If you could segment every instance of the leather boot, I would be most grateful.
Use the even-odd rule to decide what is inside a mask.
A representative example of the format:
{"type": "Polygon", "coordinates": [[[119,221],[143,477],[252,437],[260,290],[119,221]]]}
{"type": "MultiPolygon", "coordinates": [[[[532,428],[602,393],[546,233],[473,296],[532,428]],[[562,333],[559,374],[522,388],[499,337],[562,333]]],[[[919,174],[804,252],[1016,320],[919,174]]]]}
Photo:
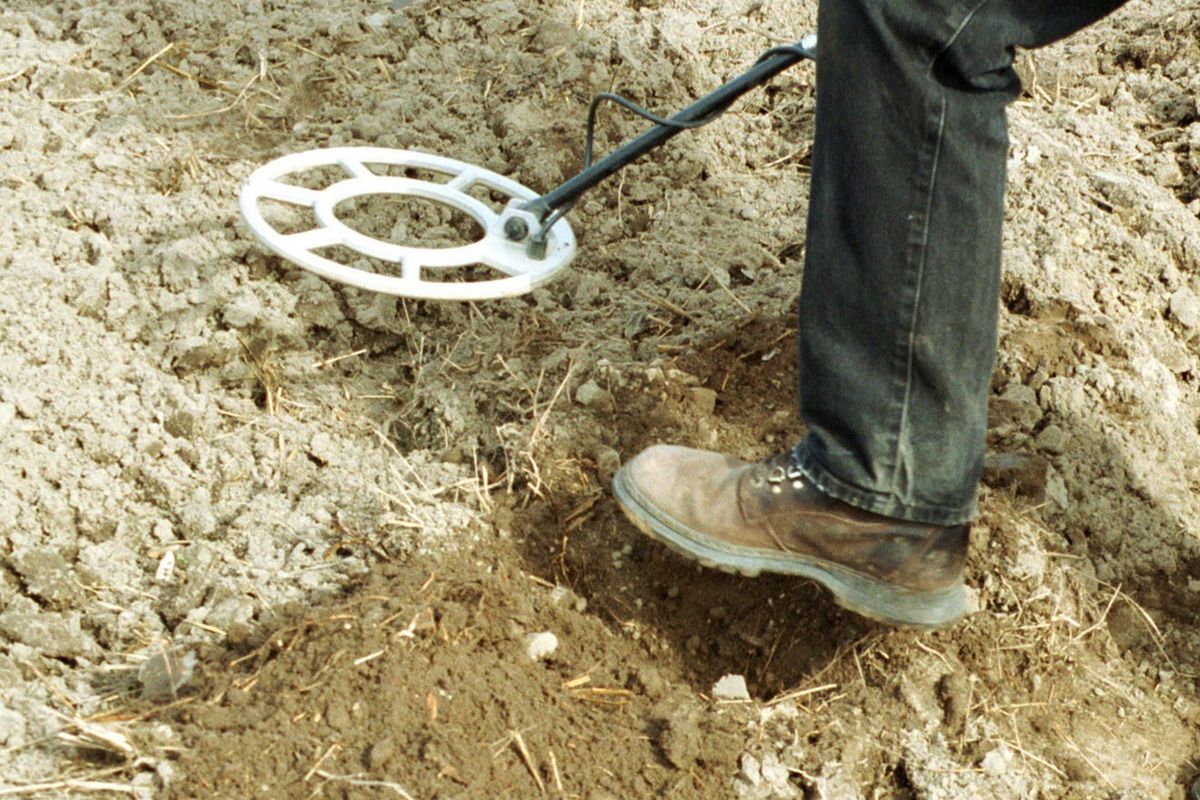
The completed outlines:
{"type": "Polygon", "coordinates": [[[829,497],[807,483],[787,453],[753,464],[712,452],[662,445],[648,448],[620,469],[614,477],[614,493],[626,516],[646,534],[707,566],[752,577],[766,571],[812,578],[832,592],[839,605],[886,624],[936,628],[950,624],[972,609],[972,597],[962,582],[969,525],[940,527],[889,518],[863,511],[829,497]]]}

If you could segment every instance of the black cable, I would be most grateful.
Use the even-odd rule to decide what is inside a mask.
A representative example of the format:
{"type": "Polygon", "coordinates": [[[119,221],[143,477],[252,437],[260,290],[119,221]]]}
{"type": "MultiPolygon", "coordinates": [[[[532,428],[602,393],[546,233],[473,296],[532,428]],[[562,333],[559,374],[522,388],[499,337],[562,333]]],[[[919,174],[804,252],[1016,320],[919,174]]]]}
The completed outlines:
{"type": "MultiPolygon", "coordinates": [[[[682,129],[694,129],[708,124],[724,113],[734,101],[717,109],[700,119],[683,121],[664,117],[654,113],[623,96],[608,92],[603,92],[594,96],[589,107],[586,123],[582,171],[586,170],[592,165],[596,117],[600,104],[605,101],[611,102],[655,124],[682,129]]],[[[756,63],[760,63],[778,55],[795,55],[801,58],[815,59],[815,52],[800,45],[782,45],[770,48],[761,55],[756,63]]],[[[534,237],[536,241],[543,239],[552,226],[574,207],[576,201],[572,201],[556,210],[546,219],[534,237]]]]}
{"type": "MultiPolygon", "coordinates": [[[[593,164],[593,155],[596,118],[599,106],[605,101],[612,102],[641,117],[656,124],[683,129],[691,129],[700,127],[712,121],[722,114],[729,106],[723,107],[701,119],[689,121],[678,121],[658,115],[622,96],[614,93],[604,92],[594,96],[589,107],[586,123],[582,171],[587,169],[593,164]]],[[[573,201],[556,210],[543,223],[536,236],[543,237],[555,223],[571,210],[575,203],[573,201]]]]}

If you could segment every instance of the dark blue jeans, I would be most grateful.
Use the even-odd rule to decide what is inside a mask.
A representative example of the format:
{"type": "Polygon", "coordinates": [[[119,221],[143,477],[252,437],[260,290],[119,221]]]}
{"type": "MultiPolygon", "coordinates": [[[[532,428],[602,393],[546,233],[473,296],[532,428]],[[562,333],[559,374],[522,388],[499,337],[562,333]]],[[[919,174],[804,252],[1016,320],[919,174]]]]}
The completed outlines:
{"type": "Polygon", "coordinates": [[[1006,107],[1021,91],[1013,65],[1015,48],[1047,45],[1095,21],[1123,4],[1118,0],[820,0],[818,29],[817,106],[806,258],[799,312],[799,378],[801,411],[808,433],[794,451],[802,471],[824,492],[863,509],[908,520],[944,525],[962,523],[973,515],[985,447],[988,388],[995,358],[1007,144],[1006,107]]]}

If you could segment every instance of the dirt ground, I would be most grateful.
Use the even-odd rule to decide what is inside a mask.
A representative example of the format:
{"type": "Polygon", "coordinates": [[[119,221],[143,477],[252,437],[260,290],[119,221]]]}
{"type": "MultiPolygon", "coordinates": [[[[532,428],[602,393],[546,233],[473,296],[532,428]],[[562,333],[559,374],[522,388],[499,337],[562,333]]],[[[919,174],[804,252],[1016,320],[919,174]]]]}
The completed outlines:
{"type": "MultiPolygon", "coordinates": [[[[544,191],[578,170],[587,104],[595,92],[617,90],[657,110],[675,110],[747,67],[762,50],[813,29],[815,2],[663,0],[238,2],[8,0],[0,19],[0,796],[184,798],[913,798],[1181,798],[1200,758],[1200,9],[1190,1],[1136,2],[1093,30],[1019,60],[1027,90],[1013,108],[1002,340],[991,402],[990,462],[968,566],[981,609],[950,631],[886,630],[842,611],[810,583],[767,577],[749,581],[699,569],[639,536],[616,511],[607,483],[619,464],[650,443],[668,440],[760,458],[795,441],[795,304],[801,271],[813,103],[813,68],[799,64],[704,129],[684,135],[585,196],[571,216],[581,251],[568,276],[523,298],[468,304],[397,301],[329,284],[268,254],[239,222],[238,185],[254,168],[284,153],[343,144],[414,148],[481,165],[544,191]],[[714,691],[727,675],[744,677],[747,696],[714,691]]],[[[352,227],[400,238],[407,218],[447,222],[426,205],[392,199],[344,208],[352,227]]],[[[642,121],[605,112],[597,136],[601,152],[644,129],[642,121]]]]}

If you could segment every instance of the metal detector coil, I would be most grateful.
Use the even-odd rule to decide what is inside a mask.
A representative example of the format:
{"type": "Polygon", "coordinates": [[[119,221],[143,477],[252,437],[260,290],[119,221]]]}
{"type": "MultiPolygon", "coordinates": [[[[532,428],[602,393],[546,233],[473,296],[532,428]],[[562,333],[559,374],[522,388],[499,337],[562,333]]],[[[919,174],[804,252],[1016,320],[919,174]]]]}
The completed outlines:
{"type": "Polygon", "coordinates": [[[410,298],[464,300],[481,300],[522,295],[555,276],[571,262],[576,252],[576,239],[567,221],[560,219],[543,232],[544,246],[533,256],[527,244],[514,241],[504,222],[513,216],[511,207],[538,199],[538,194],[515,181],[488,170],[456,160],[408,150],[367,147],[339,147],[286,155],[258,168],[244,181],[239,200],[242,216],[258,239],[280,256],[323,277],[366,290],[410,298]],[[470,215],[483,231],[483,237],[464,246],[437,248],[407,246],[379,240],[352,229],[337,217],[336,205],[351,198],[377,194],[415,197],[440,203],[470,215]],[[311,209],[314,227],[295,233],[281,233],[264,216],[259,202],[266,199],[311,209]],[[399,265],[398,274],[371,272],[338,262],[317,253],[318,249],[339,245],[368,257],[399,265]],[[289,177],[321,167],[341,167],[347,176],[319,190],[288,182],[289,177]],[[428,279],[428,270],[440,270],[445,277],[453,277],[450,270],[480,265],[502,272],[505,277],[457,282],[428,279]],[[448,177],[445,183],[373,172],[372,165],[424,170],[448,177]],[[502,214],[468,192],[482,186],[510,199],[510,209],[502,214]]]}

